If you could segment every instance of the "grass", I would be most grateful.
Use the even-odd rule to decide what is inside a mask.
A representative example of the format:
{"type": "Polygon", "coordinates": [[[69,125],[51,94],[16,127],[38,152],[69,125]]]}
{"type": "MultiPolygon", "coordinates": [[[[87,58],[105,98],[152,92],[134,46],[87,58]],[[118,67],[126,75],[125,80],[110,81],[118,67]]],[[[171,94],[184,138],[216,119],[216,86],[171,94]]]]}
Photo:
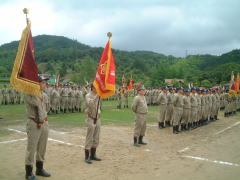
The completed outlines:
{"type": "MultiPolygon", "coordinates": [[[[134,114],[130,108],[132,103],[132,98],[129,98],[129,108],[127,109],[118,109],[116,108],[117,104],[117,101],[103,101],[102,111],[101,116],[101,120],[103,125],[110,125],[108,124],[117,125],[128,125],[133,123],[134,121],[134,114]]],[[[0,116],[4,118],[3,120],[0,120],[1,124],[0,127],[3,126],[22,124],[26,123],[25,122],[26,116],[25,109],[25,105],[1,105],[0,108],[0,116]]],[[[50,126],[59,128],[64,127],[84,127],[85,125],[86,113],[82,112],[81,113],[77,113],[55,114],[49,115],[49,122],[50,126]]],[[[158,107],[156,106],[152,106],[154,107],[149,107],[149,111],[148,116],[147,118],[148,122],[156,122],[156,120],[158,112],[158,107]]]]}

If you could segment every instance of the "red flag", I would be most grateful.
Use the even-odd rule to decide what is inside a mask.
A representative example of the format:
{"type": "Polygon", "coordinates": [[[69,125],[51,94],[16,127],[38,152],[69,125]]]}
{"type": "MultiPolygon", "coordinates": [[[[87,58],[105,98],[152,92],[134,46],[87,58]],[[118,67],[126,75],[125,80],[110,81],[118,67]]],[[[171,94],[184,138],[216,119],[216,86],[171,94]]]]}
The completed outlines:
{"type": "Polygon", "coordinates": [[[133,80],[131,76],[128,87],[128,91],[131,91],[133,87],[133,80]]]}
{"type": "Polygon", "coordinates": [[[115,70],[115,65],[114,58],[112,54],[111,45],[111,41],[109,40],[104,50],[101,58],[99,64],[94,82],[94,87],[96,88],[97,92],[98,95],[102,98],[106,98],[115,94],[115,77],[116,79],[115,70]]]}
{"type": "Polygon", "coordinates": [[[32,37],[31,30],[31,26],[30,22],[27,26],[23,31],[21,39],[19,43],[17,55],[15,59],[15,60],[10,81],[11,85],[18,91],[28,94],[38,96],[40,96],[40,88],[38,74],[38,70],[37,65],[35,61],[34,51],[34,47],[32,37]]]}
{"type": "Polygon", "coordinates": [[[237,92],[239,91],[239,89],[240,77],[239,72],[236,79],[234,82],[231,87],[231,90],[233,90],[237,92]]]}
{"type": "Polygon", "coordinates": [[[240,90],[240,74],[238,73],[236,81],[236,87],[237,85],[236,89],[238,93],[240,90]]]}

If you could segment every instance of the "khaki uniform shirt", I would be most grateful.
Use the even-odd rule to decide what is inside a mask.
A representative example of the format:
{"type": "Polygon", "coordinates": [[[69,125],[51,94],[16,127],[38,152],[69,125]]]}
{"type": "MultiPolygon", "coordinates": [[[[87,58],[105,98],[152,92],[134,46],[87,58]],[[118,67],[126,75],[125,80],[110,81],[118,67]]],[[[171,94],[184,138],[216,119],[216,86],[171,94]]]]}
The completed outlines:
{"type": "Polygon", "coordinates": [[[145,96],[138,95],[135,97],[134,98],[132,106],[132,111],[136,113],[145,114],[149,113],[148,112],[148,109],[146,101],[145,96]]]}
{"type": "Polygon", "coordinates": [[[32,118],[33,118],[42,122],[47,118],[47,109],[48,109],[47,105],[48,97],[46,93],[42,92],[42,97],[35,96],[29,95],[25,95],[24,100],[25,100],[27,115],[27,117],[32,118]]]}
{"type": "MultiPolygon", "coordinates": [[[[86,110],[85,110],[88,115],[89,119],[90,117],[91,119],[96,118],[97,106],[99,98],[98,96],[91,92],[90,92],[85,96],[86,102],[86,110]]],[[[99,101],[98,114],[98,116],[101,112],[100,107],[100,103],[99,101]]]]}

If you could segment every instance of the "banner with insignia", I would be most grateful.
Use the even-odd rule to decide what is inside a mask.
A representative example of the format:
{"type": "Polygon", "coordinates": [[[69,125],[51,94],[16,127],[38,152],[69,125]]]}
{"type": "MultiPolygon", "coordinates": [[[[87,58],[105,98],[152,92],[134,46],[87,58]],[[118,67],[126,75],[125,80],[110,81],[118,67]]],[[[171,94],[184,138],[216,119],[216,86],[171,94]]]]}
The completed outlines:
{"type": "Polygon", "coordinates": [[[115,65],[114,58],[112,53],[111,44],[111,40],[109,40],[102,54],[102,56],[99,63],[96,75],[94,82],[94,87],[96,88],[97,92],[98,95],[102,98],[107,98],[115,94],[115,81],[116,77],[115,70],[115,65]]]}

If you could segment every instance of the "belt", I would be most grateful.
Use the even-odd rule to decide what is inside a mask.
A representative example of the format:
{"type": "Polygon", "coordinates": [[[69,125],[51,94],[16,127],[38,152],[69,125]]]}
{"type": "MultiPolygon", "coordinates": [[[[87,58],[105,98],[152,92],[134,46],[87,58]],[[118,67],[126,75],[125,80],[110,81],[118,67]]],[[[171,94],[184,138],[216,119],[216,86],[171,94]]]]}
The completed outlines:
{"type": "Polygon", "coordinates": [[[32,120],[37,124],[37,128],[41,128],[42,124],[46,122],[48,119],[47,117],[40,122],[35,119],[36,118],[30,117],[28,118],[32,120]]]}
{"type": "Polygon", "coordinates": [[[95,125],[98,119],[99,121],[100,115],[97,116],[97,118],[93,117],[92,116],[88,114],[88,118],[90,118],[94,120],[94,123],[95,125]]]}
{"type": "Polygon", "coordinates": [[[88,118],[90,118],[94,120],[97,119],[95,120],[99,120],[100,116],[99,114],[97,117],[97,118],[90,115],[88,115],[88,118]]]}

